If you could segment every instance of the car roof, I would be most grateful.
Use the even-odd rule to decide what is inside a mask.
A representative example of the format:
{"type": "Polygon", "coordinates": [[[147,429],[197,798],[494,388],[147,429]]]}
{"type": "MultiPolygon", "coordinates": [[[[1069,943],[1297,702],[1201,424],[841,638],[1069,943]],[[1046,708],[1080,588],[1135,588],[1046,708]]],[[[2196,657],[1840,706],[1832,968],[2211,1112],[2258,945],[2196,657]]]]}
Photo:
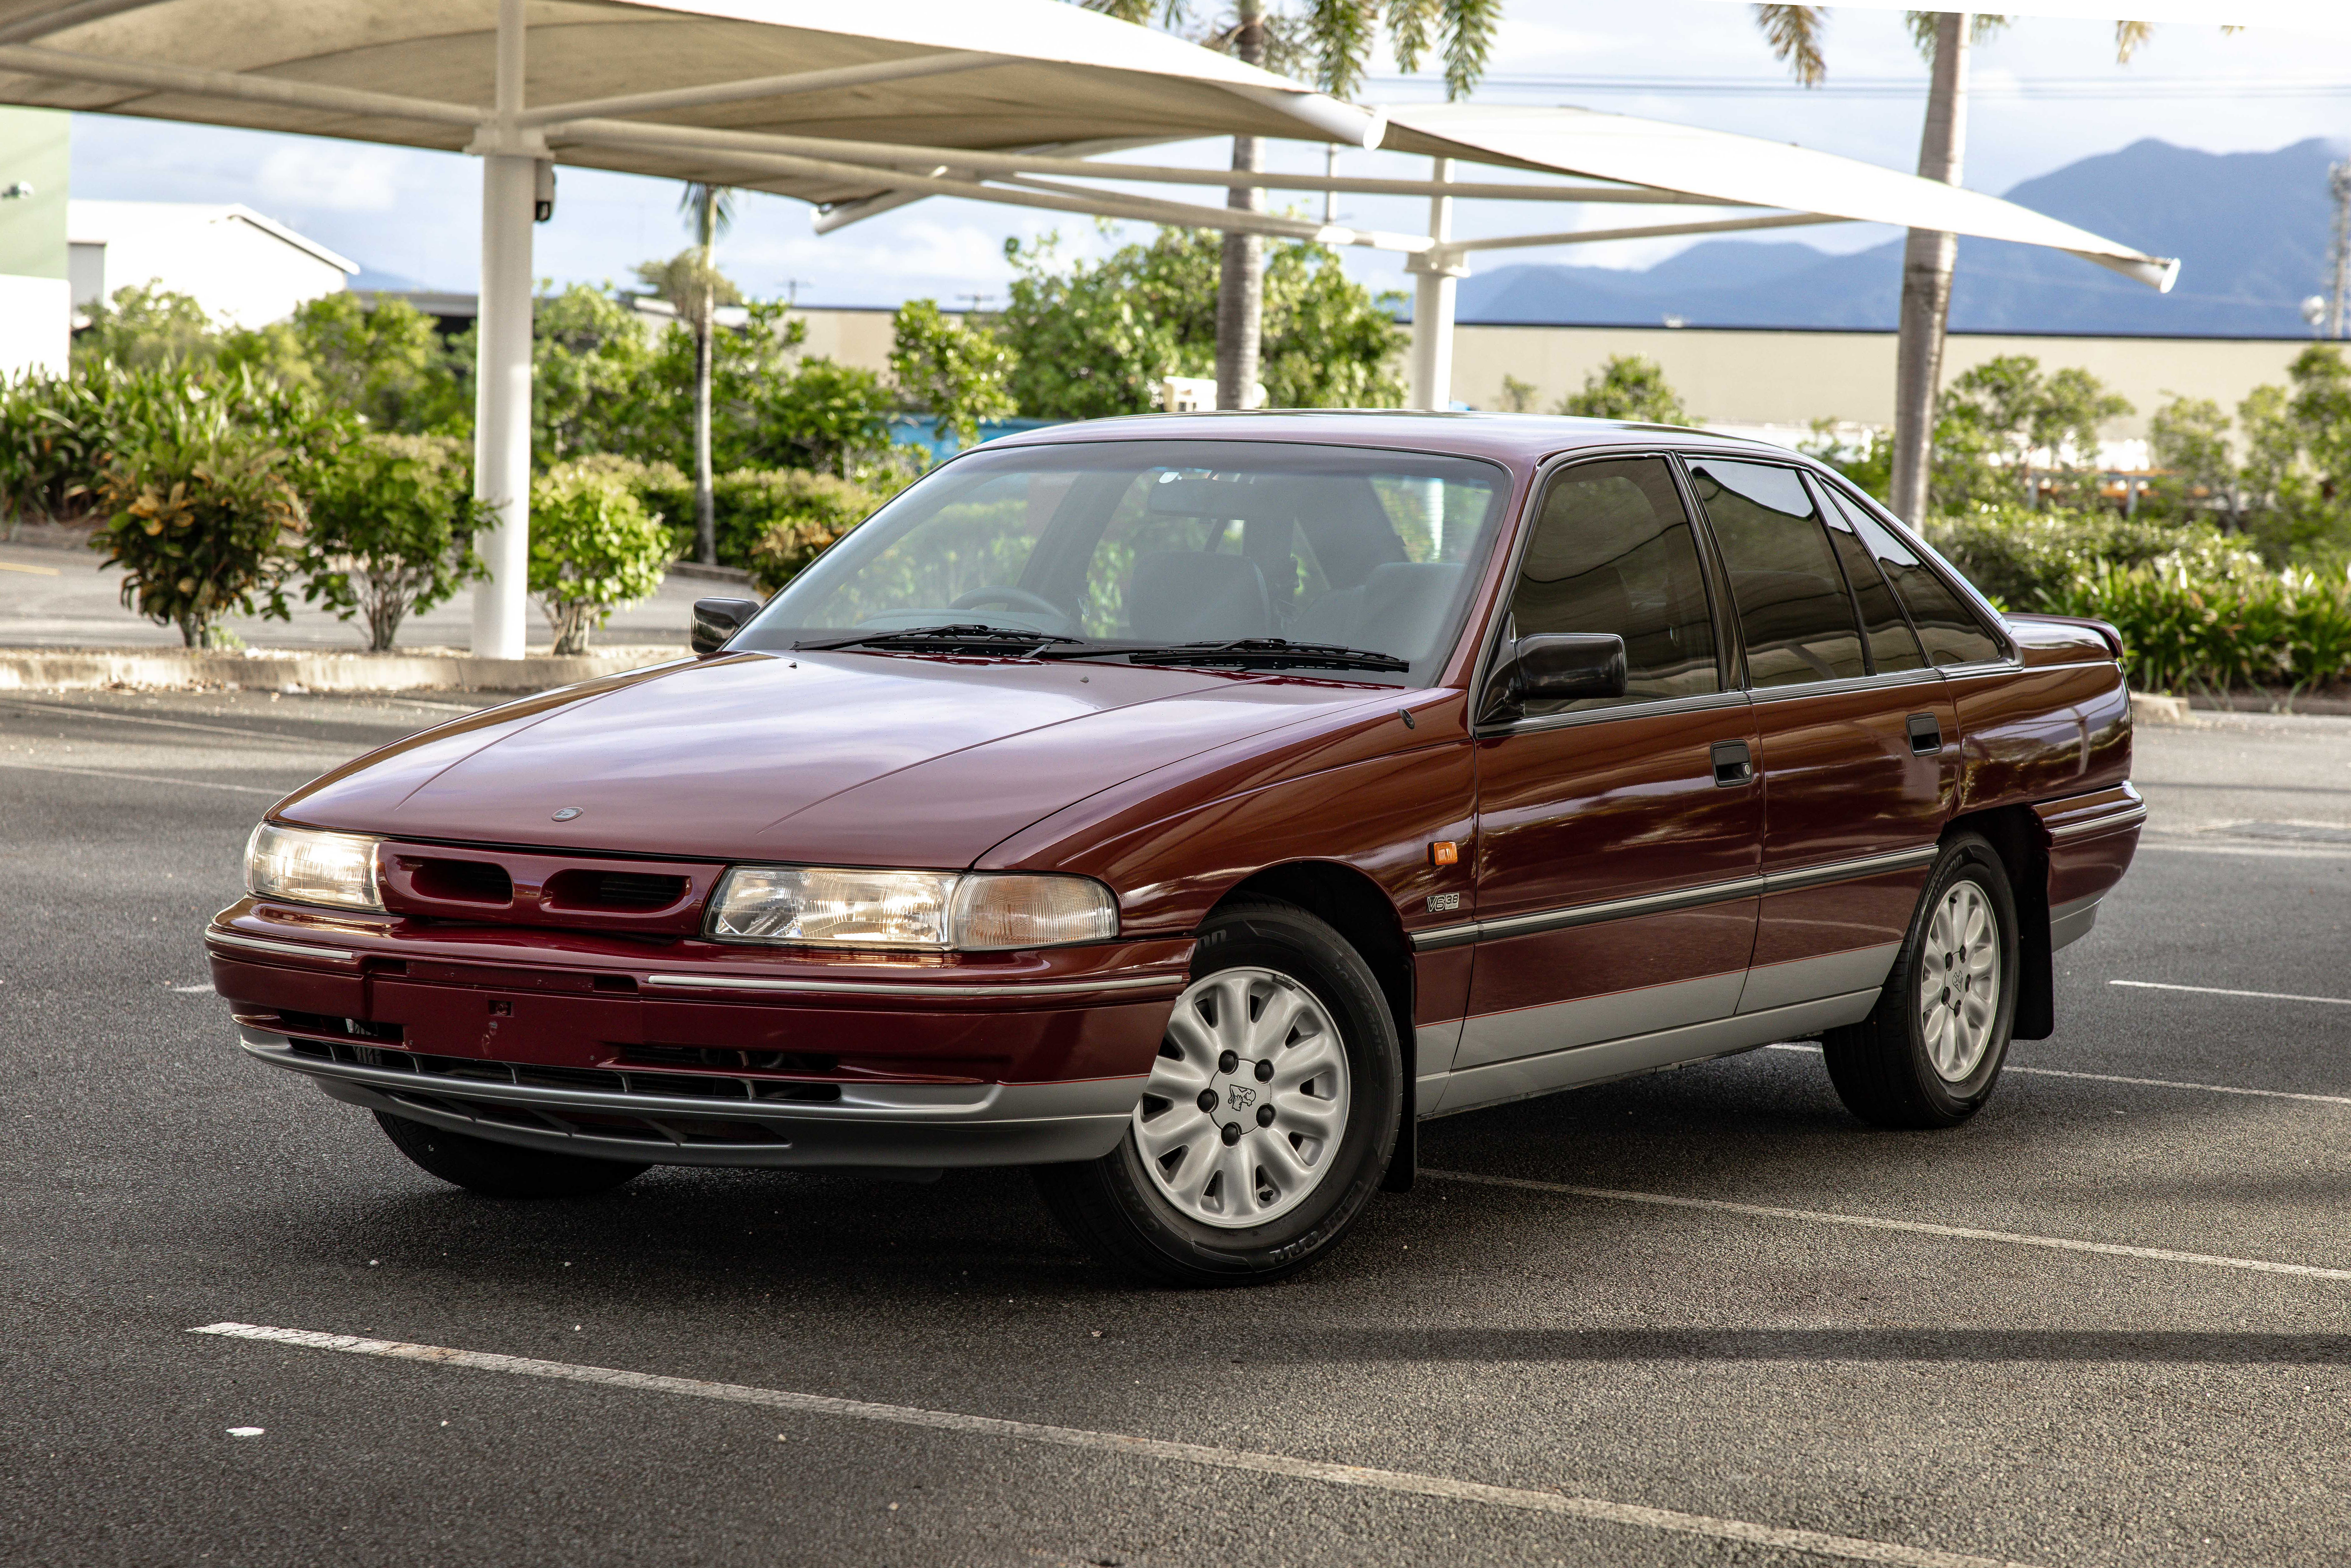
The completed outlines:
{"type": "Polygon", "coordinates": [[[1752,438],[1673,425],[1557,415],[1485,413],[1370,410],[1288,410],[1131,415],[1054,424],[989,440],[987,449],[1084,442],[1187,440],[1303,442],[1441,452],[1526,465],[1576,448],[1618,447],[1628,444],[1746,452],[1802,462],[1801,455],[1752,438]]]}

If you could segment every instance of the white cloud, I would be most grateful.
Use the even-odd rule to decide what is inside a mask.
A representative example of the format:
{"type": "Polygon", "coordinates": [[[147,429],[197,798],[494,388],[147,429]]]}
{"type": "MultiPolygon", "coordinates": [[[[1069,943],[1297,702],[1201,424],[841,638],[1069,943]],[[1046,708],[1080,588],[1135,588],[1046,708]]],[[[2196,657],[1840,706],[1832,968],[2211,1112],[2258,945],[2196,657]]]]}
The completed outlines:
{"type": "Polygon", "coordinates": [[[248,204],[265,209],[277,206],[349,213],[392,212],[404,194],[402,176],[414,157],[402,150],[349,142],[288,139],[267,152],[252,176],[258,199],[248,204]]]}

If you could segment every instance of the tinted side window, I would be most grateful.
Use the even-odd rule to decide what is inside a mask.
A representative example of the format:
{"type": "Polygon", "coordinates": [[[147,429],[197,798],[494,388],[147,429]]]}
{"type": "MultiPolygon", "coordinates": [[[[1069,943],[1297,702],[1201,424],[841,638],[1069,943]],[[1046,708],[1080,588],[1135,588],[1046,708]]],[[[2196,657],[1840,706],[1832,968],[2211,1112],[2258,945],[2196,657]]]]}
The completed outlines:
{"type": "Polygon", "coordinates": [[[1869,550],[1861,541],[1851,520],[1831,491],[1828,505],[1822,513],[1858,605],[1875,670],[1880,674],[1926,668],[1919,643],[1869,550]]]}
{"type": "Polygon", "coordinates": [[[1626,698],[1529,704],[1530,716],[1719,691],[1714,632],[1694,537],[1667,463],[1660,457],[1581,464],[1557,476],[1547,492],[1510,602],[1517,635],[1609,632],[1625,640],[1629,677],[1626,698]]]}
{"type": "Polygon", "coordinates": [[[2003,656],[2000,643],[1985,630],[1975,612],[1901,540],[1863,509],[1839,498],[1914,621],[1929,663],[1938,666],[1996,661],[2003,656]]]}
{"type": "Polygon", "coordinates": [[[1747,647],[1750,685],[1762,688],[1859,676],[1866,672],[1853,601],[1806,489],[1794,470],[1771,465],[1704,459],[1689,465],[1694,486],[1711,523],[1729,573],[1747,647]]]}

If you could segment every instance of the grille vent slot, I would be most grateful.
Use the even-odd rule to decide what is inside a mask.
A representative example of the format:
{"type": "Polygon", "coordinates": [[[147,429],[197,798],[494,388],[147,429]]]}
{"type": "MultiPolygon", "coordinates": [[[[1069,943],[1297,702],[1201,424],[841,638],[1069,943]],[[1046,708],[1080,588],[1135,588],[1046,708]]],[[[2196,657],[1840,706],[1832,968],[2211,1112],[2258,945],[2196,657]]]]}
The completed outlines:
{"type": "Polygon", "coordinates": [[[506,868],[492,862],[433,858],[411,861],[416,890],[431,899],[498,905],[510,904],[514,895],[511,879],[506,868]]]}
{"type": "Polygon", "coordinates": [[[679,875],[586,869],[562,871],[549,881],[548,894],[550,904],[560,908],[642,912],[666,908],[684,899],[690,885],[688,879],[679,875]]]}

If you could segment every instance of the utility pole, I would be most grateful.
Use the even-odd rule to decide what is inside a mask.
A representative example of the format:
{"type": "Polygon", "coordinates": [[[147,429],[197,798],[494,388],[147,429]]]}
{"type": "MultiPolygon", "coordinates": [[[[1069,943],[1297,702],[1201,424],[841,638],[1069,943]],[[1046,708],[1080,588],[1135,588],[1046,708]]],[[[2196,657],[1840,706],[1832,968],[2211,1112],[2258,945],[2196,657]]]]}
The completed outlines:
{"type": "Polygon", "coordinates": [[[2339,340],[2346,336],[2346,307],[2351,307],[2351,161],[2330,166],[2329,183],[2335,207],[2331,251],[2332,274],[2326,336],[2339,340]]]}

